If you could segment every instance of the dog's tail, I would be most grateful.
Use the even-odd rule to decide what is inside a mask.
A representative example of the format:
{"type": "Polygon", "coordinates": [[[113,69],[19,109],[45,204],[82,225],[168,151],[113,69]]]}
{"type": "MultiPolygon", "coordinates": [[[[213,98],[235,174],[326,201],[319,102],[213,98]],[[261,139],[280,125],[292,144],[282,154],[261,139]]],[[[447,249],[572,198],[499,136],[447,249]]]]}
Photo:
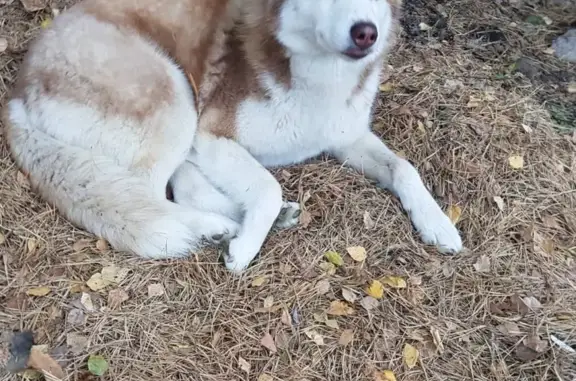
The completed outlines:
{"type": "Polygon", "coordinates": [[[72,223],[108,241],[115,249],[128,251],[147,258],[170,258],[186,256],[192,251],[199,249],[204,240],[220,240],[225,235],[234,235],[237,228],[236,223],[220,215],[183,207],[161,198],[154,194],[151,180],[138,176],[133,172],[120,166],[113,160],[104,156],[95,155],[84,149],[64,143],[37,129],[30,121],[23,100],[13,98],[8,104],[5,120],[10,150],[18,166],[29,174],[31,186],[47,201],[52,204],[72,223]]]}

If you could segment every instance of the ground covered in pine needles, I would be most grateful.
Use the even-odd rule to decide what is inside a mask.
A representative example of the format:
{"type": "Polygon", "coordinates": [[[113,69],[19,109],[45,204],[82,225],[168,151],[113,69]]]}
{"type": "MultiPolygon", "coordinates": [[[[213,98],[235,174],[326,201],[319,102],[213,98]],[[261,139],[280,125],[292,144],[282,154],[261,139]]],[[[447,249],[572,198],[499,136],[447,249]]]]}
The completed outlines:
{"type": "MultiPolygon", "coordinates": [[[[374,128],[392,148],[415,164],[438,201],[457,220],[467,251],[450,258],[419,242],[397,199],[327,158],[276,172],[289,199],[300,200],[306,212],[299,227],[271,235],[255,265],[241,278],[230,276],[213,250],[183,261],[147,262],[109,250],[105,243],[73,227],[28,189],[26,178],[14,166],[4,142],[0,146],[0,330],[28,329],[60,360],[71,381],[93,379],[87,365],[90,355],[101,355],[109,365],[104,380],[389,380],[393,373],[398,380],[576,380],[576,121],[575,66],[555,59],[550,42],[576,22],[575,9],[522,0],[459,0],[442,3],[431,0],[409,0],[406,4],[401,38],[393,51],[377,107],[374,128]],[[384,286],[382,299],[367,297],[367,286],[378,279],[384,286]],[[340,252],[344,265],[332,269],[323,255],[328,251],[340,252]],[[347,251],[357,257],[365,247],[367,259],[357,262],[347,251]]],[[[53,1],[41,11],[26,12],[19,0],[1,0],[0,5],[0,35],[8,44],[0,56],[0,106],[4,105],[26,47],[54,11],[65,9],[64,1],[53,1]]],[[[369,292],[379,297],[377,283],[369,292]]]]}

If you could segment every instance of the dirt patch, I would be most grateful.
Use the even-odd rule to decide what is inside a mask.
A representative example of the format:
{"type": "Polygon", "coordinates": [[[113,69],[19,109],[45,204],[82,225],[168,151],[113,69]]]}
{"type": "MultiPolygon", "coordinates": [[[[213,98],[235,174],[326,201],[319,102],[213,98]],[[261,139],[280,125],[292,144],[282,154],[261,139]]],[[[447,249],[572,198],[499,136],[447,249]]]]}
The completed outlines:
{"type": "MultiPolygon", "coordinates": [[[[219,253],[213,250],[183,261],[152,262],[139,260],[110,250],[85,233],[74,228],[28,189],[25,178],[18,174],[4,144],[0,145],[0,254],[0,330],[32,329],[39,343],[66,350],[66,370],[73,380],[88,380],[87,359],[90,354],[102,354],[110,364],[105,380],[255,380],[264,373],[274,380],[374,380],[374,370],[393,370],[399,380],[573,380],[576,376],[574,356],[556,342],[576,348],[576,139],[565,129],[560,130],[558,119],[571,120],[575,94],[567,94],[565,84],[574,77],[551,73],[575,73],[575,68],[545,52],[552,40],[572,22],[574,14],[559,8],[547,8],[536,1],[407,1],[403,35],[389,60],[388,83],[377,104],[374,128],[391,147],[414,163],[443,207],[458,205],[463,211],[458,225],[468,251],[449,258],[422,244],[403,213],[397,199],[328,159],[275,172],[289,199],[305,201],[310,224],[271,235],[258,261],[242,278],[232,277],[218,261],[219,253]],[[368,282],[390,276],[402,277],[407,288],[386,288],[383,298],[368,312],[359,300],[352,303],[355,315],[331,318],[330,326],[316,318],[347,290],[363,299],[368,282]],[[130,270],[123,280],[96,292],[84,283],[110,265],[130,270]],[[334,249],[344,256],[344,265],[333,274],[325,273],[323,253],[334,249]],[[401,355],[409,343],[421,353],[414,368],[406,367],[401,355]],[[354,262],[345,252],[349,246],[364,246],[368,253],[365,263],[354,262]],[[537,66],[534,77],[522,72],[514,65],[524,56],[537,66]],[[550,17],[552,24],[534,25],[525,21],[532,14],[550,17]],[[39,297],[26,294],[32,287],[49,287],[50,293],[39,297]],[[355,339],[346,346],[339,344],[343,331],[352,330],[355,339]],[[272,352],[261,344],[269,332],[278,351],[272,352]],[[554,116],[549,99],[567,106],[554,116]],[[111,301],[110,290],[124,299],[119,308],[111,301]],[[513,169],[510,158],[522,157],[524,167],[513,169]],[[421,22],[431,27],[423,32],[421,22]]],[[[0,106],[4,103],[27,45],[51,10],[26,13],[17,1],[0,8],[0,36],[9,39],[8,53],[0,53],[0,106]]],[[[61,10],[65,3],[54,1],[50,4],[61,10]]]]}

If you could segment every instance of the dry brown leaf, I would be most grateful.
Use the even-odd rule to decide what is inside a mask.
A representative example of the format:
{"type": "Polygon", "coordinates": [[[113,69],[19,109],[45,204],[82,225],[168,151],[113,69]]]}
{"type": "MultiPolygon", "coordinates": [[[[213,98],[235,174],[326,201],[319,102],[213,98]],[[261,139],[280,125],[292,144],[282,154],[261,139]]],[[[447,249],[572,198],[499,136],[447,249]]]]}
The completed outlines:
{"type": "Polygon", "coordinates": [[[122,289],[114,289],[116,290],[111,290],[108,295],[108,307],[113,310],[119,309],[123,303],[129,300],[129,295],[122,289]]]}
{"type": "Polygon", "coordinates": [[[396,276],[386,276],[382,278],[381,277],[380,282],[390,287],[397,289],[402,289],[407,287],[407,284],[404,278],[396,276]]]}
{"type": "Polygon", "coordinates": [[[19,170],[16,174],[16,178],[17,182],[22,188],[26,189],[30,189],[30,184],[29,179],[27,175],[20,171],[19,170]]]}
{"type": "Polygon", "coordinates": [[[86,285],[93,291],[98,291],[102,290],[107,287],[110,283],[109,281],[102,278],[102,274],[101,273],[97,273],[92,275],[90,279],[86,282],[86,285]]]}
{"type": "Polygon", "coordinates": [[[242,370],[247,373],[249,373],[251,368],[251,366],[244,358],[240,357],[238,359],[238,364],[241,370],[242,370]]]}
{"type": "Polygon", "coordinates": [[[318,294],[323,295],[327,294],[330,290],[331,286],[330,287],[330,282],[327,280],[320,280],[316,285],[316,289],[318,293],[318,294]]]}
{"type": "Polygon", "coordinates": [[[0,53],[1,53],[7,50],[8,44],[8,43],[7,39],[3,38],[0,38],[0,53]]]}
{"type": "Polygon", "coordinates": [[[274,298],[271,294],[264,299],[263,306],[264,308],[268,309],[272,307],[274,303],[274,298]]]}
{"type": "Polygon", "coordinates": [[[462,213],[462,209],[457,205],[450,205],[446,213],[453,224],[457,224],[460,221],[462,213]]]}
{"type": "Polygon", "coordinates": [[[101,252],[105,252],[110,250],[110,248],[109,244],[106,240],[102,239],[98,239],[96,243],[96,249],[101,252]]]}
{"type": "Polygon", "coordinates": [[[503,198],[499,196],[494,196],[493,199],[497,206],[500,211],[504,211],[505,209],[505,204],[503,198]]]}
{"type": "Polygon", "coordinates": [[[31,238],[27,240],[27,245],[28,253],[33,253],[36,251],[38,247],[38,243],[37,239],[33,238],[31,238]]]}
{"type": "Polygon", "coordinates": [[[267,282],[267,278],[263,276],[258,276],[253,279],[252,284],[251,282],[252,287],[259,287],[263,285],[263,284],[267,282]]]}
{"type": "Polygon", "coordinates": [[[371,216],[369,211],[365,211],[363,214],[363,220],[364,226],[367,230],[371,230],[375,228],[375,224],[376,225],[371,216]]]}
{"type": "Polygon", "coordinates": [[[78,355],[82,353],[88,346],[88,338],[82,335],[74,333],[69,333],[66,337],[66,344],[68,348],[74,355],[78,355]]]}
{"type": "Polygon", "coordinates": [[[46,0],[20,0],[24,8],[27,12],[35,12],[41,10],[43,10],[46,6],[46,0]]]}
{"type": "Polygon", "coordinates": [[[327,326],[334,329],[339,329],[339,325],[337,321],[337,320],[330,319],[326,318],[324,321],[324,322],[326,325],[327,326]]]}
{"type": "Polygon", "coordinates": [[[378,300],[370,296],[366,296],[368,297],[364,297],[360,302],[360,305],[368,311],[369,311],[377,307],[379,304],[378,300]]]}
{"type": "Polygon", "coordinates": [[[535,253],[545,256],[549,256],[553,254],[556,246],[554,242],[550,239],[539,233],[537,230],[533,229],[532,233],[533,235],[533,248],[535,253]]]}
{"type": "Polygon", "coordinates": [[[84,313],[81,309],[75,308],[71,310],[67,313],[66,319],[66,323],[70,325],[71,326],[79,326],[84,325],[86,321],[84,313]]]}
{"type": "Polygon", "coordinates": [[[277,348],[274,341],[274,339],[268,332],[262,337],[261,341],[261,345],[268,349],[270,352],[275,353],[277,352],[277,348]]]}
{"type": "Polygon", "coordinates": [[[131,269],[125,268],[119,268],[113,265],[111,266],[107,266],[102,269],[101,274],[101,278],[106,282],[110,284],[118,284],[122,282],[128,275],[131,269]]]}
{"type": "Polygon", "coordinates": [[[327,314],[331,315],[340,316],[344,316],[353,315],[356,311],[344,301],[334,300],[336,301],[332,301],[327,311],[327,314]]]}
{"type": "Polygon", "coordinates": [[[351,303],[355,303],[358,299],[357,295],[351,290],[347,288],[343,288],[342,291],[342,295],[345,300],[351,303]]]}
{"type": "Polygon", "coordinates": [[[309,211],[305,210],[301,210],[301,213],[299,217],[299,224],[303,227],[305,228],[309,226],[312,221],[313,220],[312,215],[309,211]]]}
{"type": "Polygon", "coordinates": [[[30,367],[41,372],[47,380],[64,380],[66,376],[61,367],[57,362],[40,348],[38,346],[34,346],[31,348],[30,355],[28,361],[29,368],[30,367]]]}
{"type": "Polygon", "coordinates": [[[286,309],[284,309],[281,316],[281,322],[286,325],[290,327],[292,327],[292,318],[290,312],[286,309]]]}
{"type": "Polygon", "coordinates": [[[318,345],[324,345],[324,339],[322,335],[321,335],[316,331],[312,329],[308,329],[304,330],[304,332],[307,337],[312,340],[318,345]]]}
{"type": "Polygon", "coordinates": [[[405,344],[405,345],[403,349],[403,359],[406,366],[410,369],[414,368],[418,361],[419,357],[419,351],[413,346],[409,344],[405,344]]]}
{"type": "Polygon", "coordinates": [[[384,289],[383,285],[380,281],[376,280],[373,280],[370,284],[365,290],[368,295],[376,299],[380,299],[383,297],[384,289]]]}
{"type": "Polygon", "coordinates": [[[319,266],[326,274],[330,276],[335,274],[336,272],[336,266],[333,264],[329,262],[322,262],[319,266]]]}
{"type": "Polygon", "coordinates": [[[95,308],[91,297],[90,294],[83,292],[85,293],[82,293],[80,301],[83,307],[89,312],[95,312],[96,310],[95,308]]]}
{"type": "Polygon", "coordinates": [[[506,322],[499,326],[498,325],[498,330],[503,334],[509,336],[518,336],[522,334],[522,333],[517,324],[512,322],[506,322]]]}
{"type": "Polygon", "coordinates": [[[538,353],[542,353],[546,351],[548,348],[549,344],[547,340],[541,340],[539,336],[535,335],[534,336],[530,336],[526,338],[523,340],[523,344],[527,347],[533,350],[538,353]]]}
{"type": "Polygon", "coordinates": [[[491,266],[491,262],[489,257],[483,254],[473,266],[477,272],[486,273],[490,272],[491,266]]]}
{"type": "Polygon", "coordinates": [[[365,248],[360,246],[352,246],[354,247],[349,247],[346,249],[348,253],[352,259],[358,262],[362,262],[366,259],[367,255],[367,253],[365,248]]]}
{"type": "Polygon", "coordinates": [[[80,239],[74,243],[72,247],[74,251],[74,252],[78,253],[85,249],[90,247],[92,242],[92,240],[88,239],[80,239]]]}
{"type": "Polygon", "coordinates": [[[342,333],[339,340],[339,345],[346,346],[350,344],[354,339],[354,331],[349,329],[347,329],[342,332],[342,333]]]}
{"type": "Polygon", "coordinates": [[[163,296],[165,294],[165,290],[163,285],[158,283],[154,283],[156,284],[152,284],[148,285],[148,295],[150,298],[163,296]]]}
{"type": "Polygon", "coordinates": [[[524,160],[523,156],[519,155],[513,155],[508,158],[508,160],[509,166],[514,169],[520,169],[524,167],[524,160]]]}
{"type": "Polygon", "coordinates": [[[523,304],[529,309],[532,310],[536,310],[542,308],[542,304],[534,297],[533,296],[523,297],[522,300],[523,304]]]}
{"type": "Polygon", "coordinates": [[[540,356],[541,354],[535,351],[523,344],[519,344],[516,348],[516,349],[515,353],[518,358],[519,359],[526,362],[530,362],[534,360],[540,356]]]}
{"type": "Polygon", "coordinates": [[[41,297],[48,295],[51,291],[52,290],[48,287],[34,287],[36,288],[31,288],[26,291],[26,294],[30,296],[34,296],[41,297]]]}

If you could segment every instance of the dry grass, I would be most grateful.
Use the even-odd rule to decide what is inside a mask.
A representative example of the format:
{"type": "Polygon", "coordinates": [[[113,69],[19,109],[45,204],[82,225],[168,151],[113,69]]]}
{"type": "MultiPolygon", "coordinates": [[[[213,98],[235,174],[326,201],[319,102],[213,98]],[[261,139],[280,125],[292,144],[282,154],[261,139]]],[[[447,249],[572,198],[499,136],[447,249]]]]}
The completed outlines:
{"type": "MultiPolygon", "coordinates": [[[[309,226],[272,234],[256,264],[240,279],[227,274],[214,251],[180,262],[145,262],[111,251],[98,252],[94,244],[81,252],[73,251],[75,241],[92,237],[74,228],[24,186],[3,143],[0,147],[0,232],[6,237],[0,269],[0,329],[33,329],[39,342],[61,350],[71,332],[89,337],[89,347],[79,354],[66,356],[70,380],[87,380],[86,358],[95,352],[110,359],[108,380],[254,380],[263,372],[278,380],[372,380],[373,369],[393,369],[400,380],[576,380],[576,357],[550,344],[543,354],[528,353],[521,342],[534,334],[547,341],[552,335],[575,347],[576,341],[576,137],[572,136],[576,123],[555,124],[545,106],[551,100],[573,107],[576,97],[565,93],[566,82],[574,79],[575,67],[559,62],[543,52],[568,23],[574,22],[573,10],[545,9],[533,3],[464,0],[448,2],[443,6],[448,16],[444,36],[452,39],[442,44],[435,36],[438,27],[427,35],[402,39],[390,60],[392,90],[381,95],[375,125],[387,142],[413,162],[445,208],[450,203],[460,205],[464,213],[458,225],[469,251],[455,257],[445,257],[420,243],[396,199],[326,159],[278,172],[289,198],[301,200],[309,192],[306,208],[314,217],[309,226]],[[338,318],[339,331],[315,322],[312,315],[340,297],[343,286],[361,291],[368,280],[393,273],[409,280],[406,290],[388,290],[377,308],[368,312],[357,304],[355,316],[338,318]],[[131,298],[118,310],[107,309],[107,292],[91,293],[98,312],[86,312],[87,324],[72,326],[65,319],[80,297],[78,285],[110,263],[133,270],[120,286],[131,298]],[[335,275],[325,275],[319,266],[326,249],[341,251],[352,244],[365,246],[369,254],[366,264],[358,265],[349,260],[335,275]],[[540,75],[531,80],[507,70],[519,56],[531,56],[540,66],[540,75]],[[282,308],[297,312],[299,323],[290,328],[281,322],[282,309],[269,313],[257,312],[269,295],[282,308]],[[408,342],[421,350],[421,361],[411,370],[402,363],[402,347],[408,342]],[[533,26],[522,21],[530,13],[547,14],[555,23],[550,26],[533,26]],[[514,296],[537,298],[542,308],[517,311],[514,296]],[[259,344],[266,331],[274,335],[279,353],[271,354],[259,344]],[[354,329],[356,340],[345,348],[337,344],[342,329],[354,329]],[[25,295],[27,288],[41,285],[52,288],[50,295],[39,298],[25,295]],[[325,345],[319,347],[303,333],[310,326],[324,336],[325,345]],[[147,286],[159,282],[166,288],[165,296],[148,298],[147,286]],[[508,164],[509,155],[523,155],[526,167],[514,171],[508,164]],[[490,259],[490,272],[476,272],[474,265],[484,255],[490,259]],[[498,26],[507,38],[504,42],[496,33],[487,43],[486,26],[498,26]],[[324,278],[330,281],[331,291],[319,296],[315,284],[324,278]],[[502,323],[516,323],[520,331],[514,335],[500,331],[502,323]],[[438,351],[429,332],[438,329],[444,351],[438,351]],[[237,366],[240,356],[252,365],[248,375],[237,366]],[[266,276],[269,282],[259,287],[250,286],[255,276],[266,276]],[[368,230],[362,219],[368,210],[376,226],[368,230]],[[501,212],[492,198],[502,197],[506,208],[501,212]],[[28,249],[30,239],[38,240],[38,249],[28,249]],[[480,99],[474,107],[469,107],[470,97],[480,99]]],[[[28,14],[16,3],[0,6],[0,36],[9,39],[9,52],[0,54],[0,106],[13,82],[23,52],[48,12],[28,14]]],[[[439,4],[408,1],[406,23],[430,22],[439,4]]],[[[61,8],[64,3],[53,0],[53,7],[61,8]]]]}

